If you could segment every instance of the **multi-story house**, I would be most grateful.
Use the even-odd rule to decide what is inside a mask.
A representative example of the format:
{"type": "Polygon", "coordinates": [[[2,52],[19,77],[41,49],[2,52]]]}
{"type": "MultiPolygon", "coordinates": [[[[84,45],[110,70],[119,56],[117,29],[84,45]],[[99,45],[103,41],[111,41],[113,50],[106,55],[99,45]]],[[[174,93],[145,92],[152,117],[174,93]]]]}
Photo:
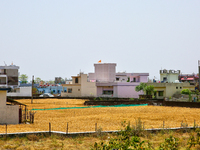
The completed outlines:
{"type": "Polygon", "coordinates": [[[0,66],[0,86],[4,86],[17,87],[18,85],[18,71],[19,67],[14,65],[9,65],[11,66],[0,66]]]}
{"type": "Polygon", "coordinates": [[[180,74],[180,70],[169,70],[163,69],[165,70],[160,70],[160,81],[163,83],[173,83],[178,82],[178,78],[180,74]]]}
{"type": "Polygon", "coordinates": [[[195,90],[195,86],[190,84],[191,83],[187,82],[183,83],[184,82],[179,81],[180,74],[180,70],[174,71],[176,70],[169,70],[163,69],[165,70],[160,70],[160,81],[158,82],[148,83],[148,85],[153,85],[154,87],[155,92],[154,94],[155,98],[160,99],[173,97],[176,93],[176,95],[180,95],[182,90],[185,89],[195,90]]]}
{"type": "Polygon", "coordinates": [[[137,92],[135,91],[135,87],[141,83],[139,82],[147,82],[148,80],[149,73],[116,73],[116,63],[96,63],[98,64],[94,64],[95,73],[84,74],[80,73],[80,74],[76,76],[72,76],[72,84],[63,84],[63,91],[61,95],[64,96],[85,96],[104,97],[113,97],[134,98],[138,98],[140,93],[141,94],[143,93],[141,92],[137,92]]]}

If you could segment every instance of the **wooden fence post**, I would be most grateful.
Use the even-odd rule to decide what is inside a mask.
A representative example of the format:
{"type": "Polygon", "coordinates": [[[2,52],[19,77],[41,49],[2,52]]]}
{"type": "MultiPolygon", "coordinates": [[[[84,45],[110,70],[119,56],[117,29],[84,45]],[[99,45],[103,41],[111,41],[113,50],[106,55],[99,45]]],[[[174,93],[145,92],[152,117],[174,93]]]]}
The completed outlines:
{"type": "Polygon", "coordinates": [[[6,141],[7,139],[7,123],[6,125],[6,141]]]}
{"type": "Polygon", "coordinates": [[[97,123],[95,123],[95,132],[97,132],[97,123]]]}
{"type": "Polygon", "coordinates": [[[49,134],[51,137],[51,123],[49,121],[49,134]]]}
{"type": "Polygon", "coordinates": [[[164,130],[165,122],[165,121],[163,121],[163,128],[164,130]]]}
{"type": "Polygon", "coordinates": [[[144,126],[144,121],[143,124],[143,131],[145,129],[144,126]]]}
{"type": "Polygon", "coordinates": [[[67,124],[66,135],[68,134],[68,121],[67,124]]]}
{"type": "Polygon", "coordinates": [[[194,121],[194,130],[196,127],[195,118],[194,121]]]}

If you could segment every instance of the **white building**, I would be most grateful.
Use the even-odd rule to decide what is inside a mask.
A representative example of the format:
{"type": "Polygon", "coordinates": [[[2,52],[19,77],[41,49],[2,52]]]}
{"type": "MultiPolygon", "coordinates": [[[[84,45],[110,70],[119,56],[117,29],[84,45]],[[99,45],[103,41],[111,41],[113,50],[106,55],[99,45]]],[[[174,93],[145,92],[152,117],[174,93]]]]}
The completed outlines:
{"type": "Polygon", "coordinates": [[[160,70],[160,81],[166,83],[166,82],[170,83],[174,83],[178,81],[180,79],[178,78],[180,74],[180,70],[174,71],[176,70],[169,70],[163,69],[165,70],[160,70]]]}

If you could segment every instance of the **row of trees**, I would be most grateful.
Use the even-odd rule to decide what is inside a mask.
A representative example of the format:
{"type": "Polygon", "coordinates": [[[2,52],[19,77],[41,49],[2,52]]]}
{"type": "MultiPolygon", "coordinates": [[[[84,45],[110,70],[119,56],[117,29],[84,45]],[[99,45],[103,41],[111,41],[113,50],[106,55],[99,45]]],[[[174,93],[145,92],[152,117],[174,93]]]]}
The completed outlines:
{"type": "MultiPolygon", "coordinates": [[[[19,80],[23,83],[27,83],[28,81],[28,76],[26,74],[22,74],[19,76],[19,80]]],[[[34,79],[34,82],[39,84],[40,82],[41,80],[42,82],[41,78],[37,77],[34,79]]]]}
{"type": "MultiPolygon", "coordinates": [[[[26,74],[22,74],[19,76],[19,80],[23,83],[27,83],[28,81],[28,76],[26,74]]],[[[37,77],[34,79],[34,83],[35,83],[39,84],[41,80],[42,81],[44,82],[41,78],[37,77]]],[[[54,84],[56,82],[53,80],[48,80],[50,81],[45,81],[45,82],[50,84],[54,84]]],[[[61,81],[62,83],[66,81],[67,80],[71,80],[66,78],[65,79],[61,79],[61,81]]]]}

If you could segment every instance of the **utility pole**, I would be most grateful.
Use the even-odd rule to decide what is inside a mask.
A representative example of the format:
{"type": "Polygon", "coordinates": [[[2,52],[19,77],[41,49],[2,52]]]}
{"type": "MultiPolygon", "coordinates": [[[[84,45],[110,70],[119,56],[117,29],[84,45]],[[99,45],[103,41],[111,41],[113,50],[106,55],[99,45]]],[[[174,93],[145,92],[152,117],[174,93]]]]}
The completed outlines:
{"type": "Polygon", "coordinates": [[[199,91],[200,89],[200,60],[198,60],[198,64],[199,74],[199,91]]]}
{"type": "Polygon", "coordinates": [[[34,81],[34,76],[32,76],[32,95],[31,100],[31,104],[33,104],[33,93],[34,81]]]}

